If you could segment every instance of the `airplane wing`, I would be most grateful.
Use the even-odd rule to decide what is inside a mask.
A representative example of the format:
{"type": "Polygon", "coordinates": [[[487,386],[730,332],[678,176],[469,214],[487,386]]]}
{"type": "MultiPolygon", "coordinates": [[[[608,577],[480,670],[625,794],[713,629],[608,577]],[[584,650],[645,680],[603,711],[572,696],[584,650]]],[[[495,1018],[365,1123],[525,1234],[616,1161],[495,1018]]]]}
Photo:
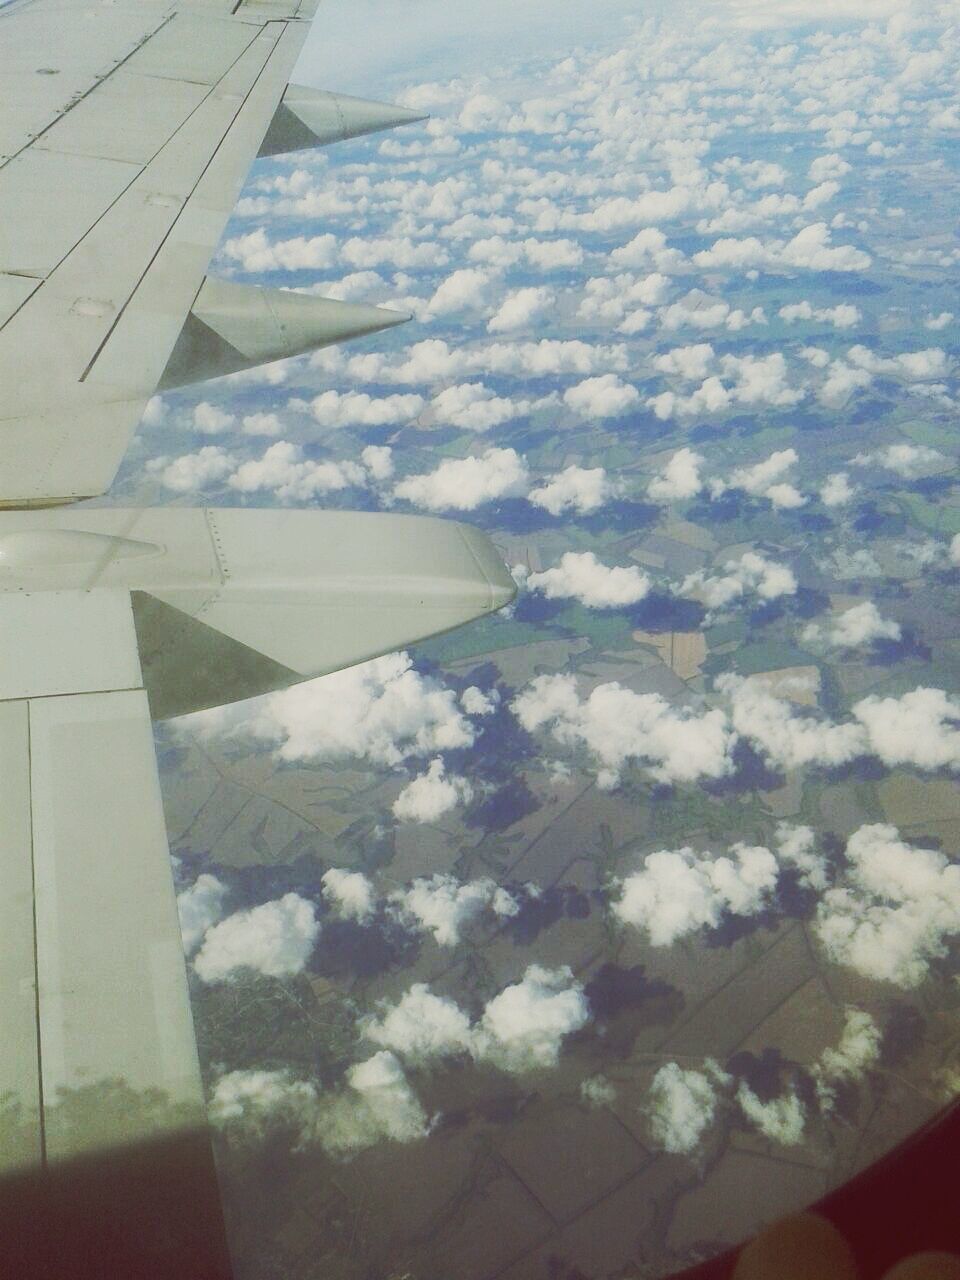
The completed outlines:
{"type": "Polygon", "coordinates": [[[148,400],[158,385],[179,385],[385,327],[407,317],[381,309],[271,293],[268,322],[264,326],[264,292],[205,280],[205,273],[253,158],[337,140],[420,118],[412,111],[287,85],[318,0],[14,0],[0,9],[0,333],[0,507],[45,506],[106,492],[148,400]]]}
{"type": "Polygon", "coordinates": [[[456,523],[423,518],[319,511],[70,509],[64,504],[106,491],[152,393],[375,331],[407,318],[394,312],[210,279],[207,267],[253,158],[336,141],[418,118],[408,110],[287,84],[317,0],[13,0],[0,11],[0,771],[0,1274],[32,1279],[227,1280],[230,1266],[205,1111],[151,732],[151,719],[251,696],[350,665],[494,611],[514,596],[513,582],[487,538],[456,523]]]}
{"type": "Polygon", "coordinates": [[[0,1274],[25,1280],[91,1276],[223,1280],[230,1272],[200,1080],[151,730],[151,719],[286,686],[437,633],[499,608],[514,595],[514,584],[484,536],[454,522],[406,516],[314,511],[85,509],[0,514],[0,1074],[0,1274]]]}

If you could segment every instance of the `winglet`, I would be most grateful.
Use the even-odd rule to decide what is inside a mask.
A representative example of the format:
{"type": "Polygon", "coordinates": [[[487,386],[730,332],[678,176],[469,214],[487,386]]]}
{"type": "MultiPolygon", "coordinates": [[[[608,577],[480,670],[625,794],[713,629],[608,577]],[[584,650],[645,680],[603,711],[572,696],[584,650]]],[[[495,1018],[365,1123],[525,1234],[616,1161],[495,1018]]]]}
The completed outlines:
{"type": "Polygon", "coordinates": [[[268,129],[258,154],[262,157],[321,146],[423,120],[428,117],[409,108],[293,85],[289,85],[268,129]]]}

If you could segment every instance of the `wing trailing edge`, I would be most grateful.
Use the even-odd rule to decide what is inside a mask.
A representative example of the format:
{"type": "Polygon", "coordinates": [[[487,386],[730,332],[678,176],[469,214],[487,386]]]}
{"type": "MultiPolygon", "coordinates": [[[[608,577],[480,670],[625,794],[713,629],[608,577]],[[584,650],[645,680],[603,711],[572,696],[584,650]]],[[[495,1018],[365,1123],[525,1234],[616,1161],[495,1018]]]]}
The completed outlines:
{"type": "Polygon", "coordinates": [[[203,283],[156,389],[162,391],[250,368],[391,328],[412,318],[408,314],[384,308],[295,293],[291,291],[236,284],[207,277],[203,283]]]}

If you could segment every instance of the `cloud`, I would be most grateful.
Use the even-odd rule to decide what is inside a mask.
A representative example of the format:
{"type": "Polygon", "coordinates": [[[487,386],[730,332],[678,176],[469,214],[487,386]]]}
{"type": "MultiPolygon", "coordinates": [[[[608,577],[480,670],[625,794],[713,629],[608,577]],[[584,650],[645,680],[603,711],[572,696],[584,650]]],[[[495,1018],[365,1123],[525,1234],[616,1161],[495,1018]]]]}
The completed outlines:
{"type": "Polygon", "coordinates": [[[430,402],[430,410],[437,423],[454,426],[462,430],[485,431],[528,413],[548,401],[515,400],[497,396],[482,383],[466,383],[445,388],[430,402]]]}
{"type": "Polygon", "coordinates": [[[585,283],[585,291],[578,308],[578,316],[584,320],[618,326],[621,332],[637,332],[646,327],[652,315],[643,308],[662,302],[670,286],[670,279],[661,273],[653,272],[639,278],[630,273],[621,273],[614,277],[604,276],[588,278],[585,283]]]}
{"type": "Polygon", "coordinates": [[[157,394],[151,397],[146,404],[141,420],[141,425],[148,427],[156,427],[162,425],[168,416],[168,407],[162,396],[157,394]]]}
{"type": "Polygon", "coordinates": [[[765,356],[742,356],[724,355],[721,360],[721,366],[725,375],[733,380],[732,393],[737,402],[744,405],[771,405],[777,407],[793,407],[805,397],[801,389],[790,387],[787,381],[787,365],[783,353],[773,352],[765,356]]]}
{"type": "Polygon", "coordinates": [[[872,382],[872,374],[866,370],[855,368],[837,359],[830,363],[827,377],[816,393],[820,402],[829,408],[840,408],[847,402],[853,392],[869,386],[872,382]]]}
{"type": "Polygon", "coordinates": [[[383,481],[388,480],[393,476],[394,468],[391,447],[370,445],[363,448],[361,452],[361,462],[368,471],[373,479],[383,481]]]}
{"type": "Polygon", "coordinates": [[[438,244],[428,241],[415,241],[407,236],[392,237],[354,237],[345,241],[340,250],[340,257],[343,262],[357,269],[367,269],[388,265],[407,270],[422,268],[431,269],[447,265],[449,261],[449,254],[438,244]]]}
{"type": "Polygon", "coordinates": [[[585,469],[572,464],[562,471],[548,478],[545,483],[529,492],[528,499],[533,505],[541,507],[557,517],[565,510],[571,510],[581,514],[588,514],[597,510],[619,493],[619,486],[608,479],[606,471],[602,468],[585,469]]]}
{"type": "Polygon", "coordinates": [[[363,468],[354,462],[314,461],[304,457],[301,447],[286,441],[278,441],[268,447],[259,459],[250,460],[239,465],[228,478],[229,487],[242,493],[270,491],[283,501],[303,501],[332,492],[367,484],[367,475],[363,468]]]}
{"type": "Polygon", "coordinates": [[[960,702],[951,698],[940,688],[918,687],[897,697],[869,696],[854,705],[852,711],[865,730],[869,751],[889,767],[912,765],[923,770],[960,769],[960,702]]]}
{"type": "Polygon", "coordinates": [[[944,462],[944,455],[927,446],[907,443],[898,443],[865,453],[859,453],[851,459],[851,465],[862,466],[875,466],[890,470],[907,479],[915,478],[923,472],[944,462]]]}
{"type": "Polygon", "coordinates": [[[647,400],[648,404],[660,419],[668,419],[674,416],[722,412],[735,405],[756,406],[792,407],[806,397],[804,390],[790,386],[787,377],[787,365],[782,353],[774,352],[762,357],[724,355],[720,362],[723,378],[712,374],[688,397],[669,391],[647,400]]]}
{"type": "Polygon", "coordinates": [[[488,909],[498,916],[513,916],[519,908],[512,896],[488,878],[462,883],[449,874],[438,873],[430,877],[417,878],[405,890],[397,890],[389,896],[391,911],[408,927],[431,933],[439,946],[452,947],[458,944],[463,929],[488,909]]]}
{"type": "Polygon", "coordinates": [[[622,381],[614,374],[606,374],[589,378],[566,390],[563,396],[564,403],[577,414],[591,418],[603,418],[621,416],[638,403],[640,398],[639,393],[635,387],[622,381]]]}
{"type": "Polygon", "coordinates": [[[223,903],[228,891],[226,886],[215,876],[205,873],[199,876],[195,883],[177,894],[177,905],[184,950],[188,955],[198,946],[208,929],[222,917],[223,903]]]}
{"type": "Polygon", "coordinates": [[[488,331],[493,333],[508,332],[526,328],[554,305],[556,298],[552,290],[542,286],[529,286],[509,292],[487,324],[488,331]]]}
{"type": "Polygon", "coordinates": [[[764,602],[795,594],[797,590],[796,578],[788,566],[770,560],[757,552],[746,552],[737,560],[726,561],[721,574],[710,574],[701,569],[687,576],[677,590],[677,594],[700,599],[710,609],[719,609],[754,595],[764,602]]]}
{"type": "Polygon", "coordinates": [[[239,968],[251,968],[264,975],[277,978],[291,976],[301,972],[308,961],[320,929],[313,904],[295,893],[288,893],[278,900],[236,913],[209,928],[194,961],[194,967],[199,977],[206,983],[225,981],[239,968]]]}
{"type": "Polygon", "coordinates": [[[680,251],[668,248],[666,235],[656,227],[647,227],[639,232],[631,241],[613,250],[610,255],[612,265],[626,267],[644,267],[655,266],[658,271],[668,275],[672,272],[682,269],[685,264],[685,257],[680,251]]]}
{"type": "Polygon", "coordinates": [[[203,401],[195,406],[192,417],[194,429],[203,434],[220,434],[233,428],[236,423],[236,416],[225,411],[209,402],[203,401]]]}
{"type": "Polygon", "coordinates": [[[815,834],[812,828],[804,825],[794,826],[785,822],[779,822],[776,832],[778,861],[798,871],[800,883],[812,889],[819,890],[825,888],[827,883],[827,864],[823,855],[815,849],[815,834]]]}
{"type": "Polygon", "coordinates": [[[219,446],[210,445],[203,447],[194,453],[183,455],[168,463],[166,459],[157,459],[154,464],[148,466],[148,470],[158,474],[161,482],[166,488],[179,493],[194,492],[222,481],[231,473],[236,464],[234,457],[219,446]]]}
{"type": "Polygon", "coordinates": [[[881,1046],[881,1033],[870,1013],[848,1006],[845,1010],[845,1022],[840,1041],[836,1048],[829,1047],[824,1050],[812,1071],[821,1108],[828,1113],[834,1107],[836,1093],[835,1084],[845,1081],[857,1081],[879,1059],[881,1046]]]}
{"type": "Polygon", "coordinates": [[[392,1051],[413,1064],[420,1065],[438,1058],[470,1053],[474,1043],[474,1034],[469,1018],[452,999],[435,995],[425,983],[416,983],[408,989],[394,1006],[387,1007],[381,1019],[370,1017],[360,1023],[364,1037],[392,1051]]]}
{"type": "Polygon", "coordinates": [[[924,319],[924,327],[929,330],[934,331],[938,331],[947,327],[954,320],[954,314],[948,311],[943,311],[935,315],[932,314],[924,319]]]}
{"type": "Polygon", "coordinates": [[[795,1145],[802,1141],[805,1123],[804,1111],[798,1096],[792,1092],[764,1101],[742,1080],[735,1095],[744,1115],[765,1137],[784,1145],[795,1145]]]}
{"type": "Polygon", "coordinates": [[[581,985],[566,965],[551,969],[535,964],[528,967],[521,981],[510,985],[488,1002],[476,1030],[475,1056],[510,1072],[519,1073],[556,1066],[562,1041],[568,1035],[579,1030],[590,1020],[590,1010],[581,985]]]}
{"type": "Polygon", "coordinates": [[[581,1099],[588,1105],[592,1107],[609,1106],[616,1100],[616,1090],[614,1086],[605,1076],[599,1074],[587,1078],[582,1081],[579,1090],[581,1099]]]}
{"type": "Polygon", "coordinates": [[[492,278],[489,272],[476,268],[462,268],[454,271],[443,280],[428,301],[428,311],[431,316],[443,316],[456,314],[465,310],[480,308],[486,304],[492,284],[492,278]]]}
{"type": "Polygon", "coordinates": [[[297,271],[307,269],[325,269],[334,265],[337,255],[337,238],[330,233],[308,238],[301,236],[271,243],[263,227],[255,231],[227,239],[220,248],[220,256],[228,261],[238,263],[244,273],[256,273],[278,271],[297,271]]]}
{"type": "Polygon", "coordinates": [[[856,272],[867,270],[872,261],[868,254],[850,245],[832,246],[830,229],[824,221],[806,226],[788,242],[774,240],[764,242],[755,237],[718,239],[710,249],[693,254],[693,263],[702,270],[758,268],[772,273],[785,274],[802,269],[815,271],[856,272]]]}
{"type": "Polygon", "coordinates": [[[311,358],[317,367],[338,372],[353,380],[402,385],[446,383],[472,374],[492,374],[508,377],[535,378],[568,375],[584,376],[611,369],[624,370],[628,365],[626,349],[622,344],[607,345],[590,344],[578,339],[544,339],[536,341],[492,341],[476,347],[452,347],[443,339],[426,339],[396,355],[379,352],[370,352],[347,359],[335,348],[325,349],[311,358]]]}
{"type": "Polygon", "coordinates": [[[394,487],[394,496],[429,510],[474,510],[483,503],[523,493],[528,485],[528,473],[525,459],[512,448],[488,448],[483,454],[459,459],[446,459],[432,472],[405,478],[394,487]]]}
{"type": "Polygon", "coordinates": [[[798,463],[798,455],[793,448],[773,452],[769,457],[754,465],[735,469],[726,483],[714,481],[713,490],[718,494],[729,488],[740,489],[753,496],[767,498],[776,509],[791,509],[804,505],[807,499],[791,484],[783,482],[782,477],[798,463]]]}
{"type": "Polygon", "coordinates": [[[310,412],[315,421],[323,427],[334,428],[353,426],[375,426],[405,424],[416,418],[426,403],[421,396],[414,394],[400,394],[377,398],[361,392],[352,392],[341,393],[335,390],[328,390],[310,400],[310,412]]]}
{"type": "Polygon", "coordinates": [[[874,755],[886,766],[910,765],[923,770],[960,769],[960,705],[940,689],[920,687],[896,697],[869,696],[852,705],[853,720],[839,724],[798,712],[774,692],[766,681],[757,677],[745,679],[728,672],[717,679],[716,688],[730,699],[732,727],[764,753],[775,765],[790,769],[812,764],[833,768],[865,755],[874,755]]]}
{"type": "Polygon", "coordinates": [[[693,289],[678,300],[658,310],[658,317],[661,328],[666,331],[674,331],[681,328],[714,329],[724,327],[733,331],[737,331],[751,324],[767,324],[767,319],[762,307],[755,307],[748,315],[740,309],[732,308],[727,302],[697,289],[693,289]]]}
{"type": "Polygon", "coordinates": [[[827,649],[851,649],[862,648],[882,639],[899,640],[902,634],[900,625],[894,620],[884,619],[873,602],[866,601],[839,614],[826,626],[811,623],[801,631],[801,643],[827,649]]]}
{"type": "Polygon", "coordinates": [[[788,325],[798,321],[814,321],[818,323],[828,323],[837,329],[849,328],[859,323],[862,319],[862,314],[858,308],[851,304],[839,304],[831,308],[815,308],[808,301],[804,300],[798,303],[785,305],[777,313],[788,325]]]}
{"type": "Polygon", "coordinates": [[[652,501],[666,503],[688,499],[697,495],[702,487],[699,469],[704,460],[703,456],[686,446],[674,453],[658,474],[648,485],[647,493],[652,501]]]}
{"type": "Polygon", "coordinates": [[[714,708],[699,714],[687,708],[674,708],[657,694],[637,694],[615,682],[597,685],[585,700],[579,697],[576,678],[569,674],[537,675],[514,700],[511,707],[528,733],[547,728],[556,742],[569,746],[586,748],[598,766],[597,784],[606,790],[618,785],[622,771],[631,761],[646,766],[655,779],[665,782],[687,782],[724,776],[733,770],[730,755],[734,740],[723,712],[714,708]]]}
{"type": "Polygon", "coordinates": [[[484,717],[494,713],[500,702],[500,694],[496,689],[485,692],[476,686],[470,686],[461,693],[460,702],[462,707],[468,715],[484,717]]]}
{"type": "Polygon", "coordinates": [[[713,1060],[706,1059],[706,1072],[682,1069],[676,1062],[669,1062],[660,1067],[652,1081],[646,1106],[651,1132],[656,1146],[670,1153],[689,1154],[696,1150],[704,1133],[713,1122],[719,1103],[717,1084],[727,1085],[730,1079],[713,1060]]]}
{"type": "Polygon", "coordinates": [[[246,415],[242,418],[242,430],[244,434],[256,436],[275,436],[281,434],[283,426],[279,417],[276,413],[268,412],[258,412],[246,415]]]}
{"type": "Polygon", "coordinates": [[[336,868],[329,868],[321,878],[324,899],[332,903],[340,918],[354,920],[362,923],[371,919],[376,912],[376,902],[373,884],[363,873],[336,868]]]}
{"type": "Polygon", "coordinates": [[[568,239],[542,240],[531,238],[520,241],[508,241],[499,235],[477,239],[471,245],[467,256],[471,261],[482,262],[501,270],[515,266],[522,262],[540,271],[569,270],[581,265],[584,258],[583,250],[575,241],[568,239]]]}
{"type": "Polygon", "coordinates": [[[701,343],[675,348],[654,357],[652,361],[653,366],[660,372],[690,380],[701,380],[706,376],[715,358],[714,348],[710,344],[701,343]]]}
{"type": "Polygon", "coordinates": [[[730,698],[732,724],[737,733],[749,740],[775,765],[789,770],[812,764],[834,766],[845,763],[864,752],[865,745],[862,727],[854,722],[840,725],[826,723],[815,718],[795,714],[790,704],[776,695],[766,681],[727,674],[718,678],[716,688],[730,698]]]}
{"type": "Polygon", "coordinates": [[[348,1156],[384,1140],[406,1142],[424,1138],[429,1131],[428,1118],[405,1078],[401,1067],[393,1053],[384,1050],[347,1069],[344,1086],[334,1092],[322,1093],[313,1082],[296,1080],[286,1071],[234,1071],[218,1078],[210,1098],[209,1113],[214,1124],[228,1132],[262,1135],[280,1126],[295,1131],[297,1151],[319,1146],[332,1156],[348,1156]]]}
{"type": "Polygon", "coordinates": [[[651,588],[651,579],[638,567],[605,566],[592,552],[565,552],[557,566],[542,572],[531,574],[527,579],[527,589],[543,592],[549,599],[574,599],[589,608],[617,608],[636,603],[645,598],[651,588]]]}
{"type": "Polygon", "coordinates": [[[287,761],[365,759],[376,765],[395,766],[407,758],[431,756],[442,751],[471,746],[475,735],[470,722],[460,713],[454,692],[414,670],[411,657],[403,652],[389,655],[268,695],[254,704],[242,727],[251,735],[273,743],[280,759],[287,761]]]}
{"type": "Polygon", "coordinates": [[[761,910],[775,890],[777,879],[777,860],[767,848],[737,843],[730,848],[730,856],[699,855],[689,847],[652,853],[644,857],[643,868],[620,881],[620,898],[611,904],[612,913],[623,923],[646,930],[653,946],[670,946],[680,938],[705,927],[716,927],[726,913],[750,917],[761,910]]]}
{"type": "Polygon", "coordinates": [[[829,508],[847,505],[855,496],[858,491],[857,487],[850,484],[848,474],[844,472],[830,474],[820,488],[819,495],[823,504],[829,508]]]}
{"type": "Polygon", "coordinates": [[[435,821],[461,804],[468,804],[473,798],[473,788],[466,778],[447,774],[443,760],[439,757],[431,761],[426,772],[415,778],[401,791],[392,807],[393,814],[399,821],[430,822],[435,821]]]}
{"type": "Polygon", "coordinates": [[[416,1063],[465,1053],[513,1074],[555,1067],[564,1037],[584,1027],[591,1014],[581,985],[566,965],[553,970],[535,964],[528,967],[520,981],[509,985],[487,1002],[479,1019],[474,1025],[451,998],[435,996],[425,984],[415,984],[379,1020],[369,1019],[363,1026],[364,1035],[416,1063]]]}
{"type": "Polygon", "coordinates": [[[887,358],[878,356],[863,345],[857,345],[848,349],[847,358],[850,363],[873,374],[891,374],[910,380],[922,381],[943,377],[948,371],[948,359],[945,351],[940,348],[928,348],[887,358]]]}
{"type": "Polygon", "coordinates": [[[814,929],[829,958],[873,979],[905,988],[915,988],[928,975],[930,961],[946,954],[948,940],[960,932],[960,865],[952,864],[939,851],[911,846],[902,841],[896,828],[886,824],[873,824],[860,827],[847,841],[845,874],[837,886],[826,891],[818,908],[814,929]]]}
{"type": "Polygon", "coordinates": [[[815,183],[842,177],[851,171],[852,166],[836,152],[818,156],[811,162],[808,172],[808,177],[815,183]]]}

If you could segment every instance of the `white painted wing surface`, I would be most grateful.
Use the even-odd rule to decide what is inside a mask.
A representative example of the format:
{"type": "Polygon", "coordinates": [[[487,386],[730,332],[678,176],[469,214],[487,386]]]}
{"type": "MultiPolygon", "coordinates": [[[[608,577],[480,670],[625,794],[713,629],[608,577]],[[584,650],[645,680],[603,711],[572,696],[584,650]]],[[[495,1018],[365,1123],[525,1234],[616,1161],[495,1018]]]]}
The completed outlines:
{"type": "Polygon", "coordinates": [[[0,1218],[0,1271],[21,1280],[139,1275],[164,1280],[227,1280],[230,1270],[205,1114],[146,695],[143,688],[130,596],[125,591],[66,591],[0,594],[0,880],[0,1218]]]}
{"type": "Polygon", "coordinates": [[[149,397],[160,381],[251,163],[279,106],[317,0],[17,0],[0,12],[0,506],[44,505],[102,493],[108,488],[149,397]]]}

